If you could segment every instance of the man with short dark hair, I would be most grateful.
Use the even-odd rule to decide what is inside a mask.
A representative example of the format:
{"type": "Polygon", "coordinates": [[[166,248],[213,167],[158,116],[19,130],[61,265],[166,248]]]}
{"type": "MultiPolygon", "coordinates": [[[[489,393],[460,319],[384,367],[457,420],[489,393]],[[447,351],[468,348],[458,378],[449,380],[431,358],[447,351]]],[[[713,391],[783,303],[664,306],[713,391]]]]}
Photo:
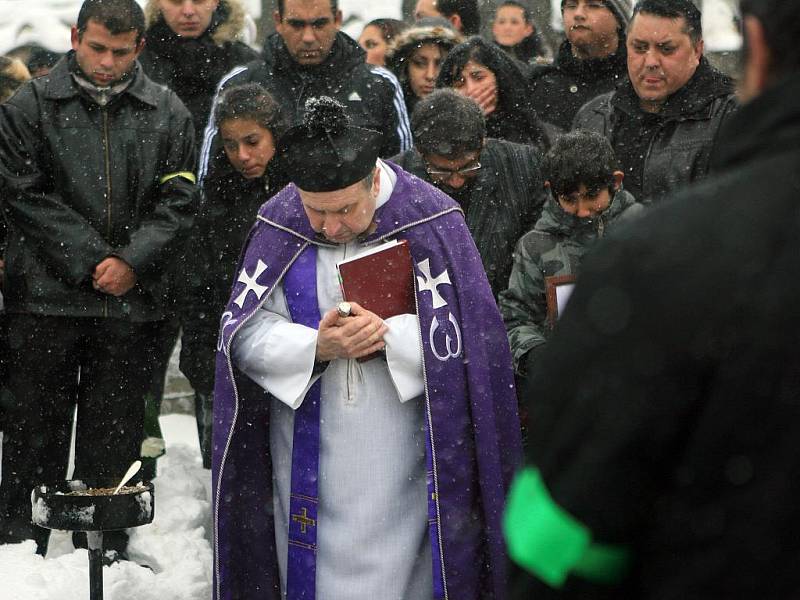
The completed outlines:
{"type": "Polygon", "coordinates": [[[531,229],[539,215],[545,198],[540,174],[538,152],[532,147],[486,137],[485,117],[476,102],[449,88],[436,91],[418,102],[412,115],[412,129],[415,147],[394,160],[405,169],[439,188],[457,201],[465,214],[466,221],[478,249],[495,296],[507,287],[512,265],[512,250],[517,240],[531,229]]]}
{"type": "MultiPolygon", "coordinates": [[[[273,16],[276,32],[265,40],[262,58],[231,71],[220,83],[222,89],[250,82],[262,84],[286,112],[289,123],[301,121],[303,107],[308,98],[324,94],[333,97],[345,105],[351,118],[359,125],[382,132],[381,156],[388,157],[411,146],[411,139],[407,116],[401,90],[394,76],[384,68],[366,64],[364,51],[353,39],[339,31],[343,17],[335,0],[281,0],[273,16]]],[[[216,139],[212,113],[206,132],[200,159],[200,179],[204,181],[207,171],[220,172],[230,168],[216,139]]],[[[206,190],[206,194],[213,194],[213,190],[206,190]]]]}
{"type": "Polygon", "coordinates": [[[531,97],[533,105],[541,119],[566,131],[570,129],[574,117],[584,104],[598,95],[612,91],[626,76],[625,30],[629,22],[632,8],[631,0],[563,0],[561,4],[566,39],[562,42],[553,64],[533,67],[530,80],[533,90],[531,97]]]}
{"type": "MultiPolygon", "coordinates": [[[[146,395],[153,368],[148,351],[165,315],[165,272],[191,223],[194,210],[194,135],[190,115],[174,93],[146,78],[136,60],[143,46],[144,16],[134,0],[85,0],[72,33],[72,51],[45,76],[24,84],[12,99],[0,106],[0,176],[4,182],[3,209],[9,228],[4,285],[9,361],[5,398],[9,401],[4,433],[0,490],[0,544],[35,538],[39,554],[46,553],[49,531],[31,525],[30,491],[36,484],[63,479],[67,473],[72,415],[77,404],[74,478],[120,478],[139,455],[146,395]]],[[[105,537],[106,547],[124,557],[127,536],[123,532],[105,537]]]]}
{"type": "Polygon", "coordinates": [[[418,0],[414,10],[414,17],[416,21],[427,18],[436,17],[443,18],[450,22],[455,30],[465,36],[480,35],[481,18],[477,0],[418,0]]]}
{"type": "Polygon", "coordinates": [[[575,117],[572,129],[589,129],[605,135],[611,143],[625,173],[625,186],[638,200],[647,202],[659,199],[669,192],[704,177],[708,172],[711,153],[720,127],[737,106],[731,79],[711,66],[703,55],[703,44],[700,12],[691,0],[641,0],[635,7],[627,35],[627,80],[615,91],[599,96],[585,105],[575,117]]]}
{"type": "Polygon", "coordinates": [[[744,64],[740,93],[744,103],[721,132],[708,179],[670,198],[603,245],[583,265],[581,277],[525,395],[536,415],[531,427],[529,465],[518,478],[508,504],[505,527],[511,557],[532,576],[518,581],[516,598],[634,598],[645,600],[672,598],[792,598],[797,595],[800,516],[799,450],[800,320],[800,239],[799,235],[800,93],[800,3],[781,0],[743,0],[744,64]]]}

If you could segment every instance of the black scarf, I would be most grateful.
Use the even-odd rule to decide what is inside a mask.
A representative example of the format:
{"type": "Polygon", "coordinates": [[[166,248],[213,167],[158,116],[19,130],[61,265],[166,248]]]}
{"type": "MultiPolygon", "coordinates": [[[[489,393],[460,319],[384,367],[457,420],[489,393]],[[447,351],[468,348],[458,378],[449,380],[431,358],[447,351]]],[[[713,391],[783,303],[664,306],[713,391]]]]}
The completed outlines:
{"type": "Polygon", "coordinates": [[[149,28],[145,36],[147,48],[156,55],[169,59],[176,67],[174,74],[176,87],[180,90],[179,95],[193,95],[213,88],[227,70],[227,62],[219,58],[222,49],[215,43],[212,36],[215,31],[228,17],[229,12],[226,4],[221,1],[208,28],[198,38],[188,38],[177,35],[161,17],[149,28]]]}

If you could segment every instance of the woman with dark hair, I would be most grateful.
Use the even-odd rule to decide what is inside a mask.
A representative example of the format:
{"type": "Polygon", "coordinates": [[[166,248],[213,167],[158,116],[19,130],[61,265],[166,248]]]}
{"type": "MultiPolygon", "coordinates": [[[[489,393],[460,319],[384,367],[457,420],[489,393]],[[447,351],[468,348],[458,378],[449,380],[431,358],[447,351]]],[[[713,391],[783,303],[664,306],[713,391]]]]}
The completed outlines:
{"type": "Polygon", "coordinates": [[[385,57],[388,47],[398,35],[408,28],[407,24],[400,20],[388,18],[379,18],[371,21],[365,25],[358,40],[359,45],[367,52],[366,63],[378,66],[385,66],[386,62],[385,57]]]}
{"type": "Polygon", "coordinates": [[[440,26],[411,27],[400,34],[389,48],[386,55],[387,67],[393,72],[400,82],[404,93],[408,113],[411,114],[418,100],[431,93],[435,88],[436,81],[445,58],[450,50],[463,40],[460,34],[446,27],[440,26]]]}
{"type": "Polygon", "coordinates": [[[276,177],[273,159],[278,137],[286,129],[279,106],[270,94],[258,84],[251,83],[229,88],[223,93],[214,109],[214,118],[230,168],[223,173],[209,173],[203,184],[204,199],[187,252],[187,287],[181,313],[183,330],[180,367],[195,391],[195,407],[204,465],[210,469],[213,378],[217,331],[222,310],[227,300],[241,248],[260,206],[284,186],[276,177]]]}
{"type": "Polygon", "coordinates": [[[530,101],[531,93],[525,77],[518,63],[497,46],[478,37],[473,37],[452,49],[442,65],[436,84],[437,88],[450,87],[477,102],[486,116],[487,134],[490,137],[534,146],[544,151],[549,147],[549,136],[530,101]]]}

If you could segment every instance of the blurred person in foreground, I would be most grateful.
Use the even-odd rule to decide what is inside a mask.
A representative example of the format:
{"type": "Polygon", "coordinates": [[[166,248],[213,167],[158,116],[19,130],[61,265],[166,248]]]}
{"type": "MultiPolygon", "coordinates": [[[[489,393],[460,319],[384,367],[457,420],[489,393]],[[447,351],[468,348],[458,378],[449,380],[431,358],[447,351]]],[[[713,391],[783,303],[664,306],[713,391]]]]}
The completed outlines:
{"type": "Polygon", "coordinates": [[[345,600],[458,598],[468,600],[507,598],[506,559],[500,528],[503,494],[520,454],[519,427],[507,339],[477,253],[458,205],[436,188],[379,159],[380,133],[351,125],[340,103],[324,97],[310,100],[303,123],[289,130],[279,141],[278,157],[292,182],[262,207],[238,268],[239,273],[221,321],[214,406],[214,593],[216,599],[273,597],[345,600]],[[403,276],[416,279],[416,314],[406,313],[383,319],[354,302],[344,312],[335,263],[388,240],[407,240],[413,266],[403,276]]]}
{"type": "Polygon", "coordinates": [[[412,116],[414,148],[394,159],[400,166],[446,193],[459,204],[482,260],[484,269],[495,296],[507,286],[512,264],[512,251],[517,240],[531,229],[538,218],[544,201],[539,155],[534,148],[487,137],[484,115],[475,101],[450,89],[441,89],[434,92],[418,103],[412,116]]]}
{"type": "MultiPolygon", "coordinates": [[[[143,47],[144,15],[135,0],[85,0],[72,31],[72,50],[45,76],[26,82],[0,109],[0,177],[4,185],[2,210],[9,226],[4,292],[9,365],[6,381],[10,400],[4,433],[0,490],[0,544],[36,539],[38,554],[46,554],[50,531],[31,525],[30,493],[35,485],[64,479],[67,473],[74,411],[77,405],[74,478],[120,478],[140,452],[145,402],[154,368],[150,349],[166,316],[165,300],[171,296],[166,270],[182,246],[195,210],[194,164],[195,160],[194,134],[189,113],[174,93],[146,77],[136,59],[143,47]]],[[[115,531],[105,534],[104,543],[112,558],[126,558],[127,534],[115,531]]],[[[85,546],[85,535],[75,535],[74,541],[85,546]]]]}
{"type": "Polygon", "coordinates": [[[795,597],[800,584],[796,558],[800,553],[800,481],[794,476],[800,468],[800,401],[800,348],[796,342],[800,324],[800,255],[798,187],[800,183],[800,50],[800,4],[778,0],[746,0],[741,3],[745,41],[740,94],[744,104],[722,131],[712,162],[712,175],[705,181],[676,194],[606,242],[585,261],[580,280],[524,395],[532,406],[529,464],[516,480],[504,523],[511,557],[528,573],[517,580],[516,598],[752,598],[779,600],[795,597]]]}
{"type": "Polygon", "coordinates": [[[704,54],[700,12],[691,0],[639,0],[627,31],[627,62],[628,78],[615,90],[591,100],[577,113],[572,129],[588,129],[600,133],[609,139],[625,175],[625,187],[641,202],[651,202],[674,190],[701,179],[708,173],[711,155],[721,126],[737,107],[733,80],[710,65],[704,54]]]}

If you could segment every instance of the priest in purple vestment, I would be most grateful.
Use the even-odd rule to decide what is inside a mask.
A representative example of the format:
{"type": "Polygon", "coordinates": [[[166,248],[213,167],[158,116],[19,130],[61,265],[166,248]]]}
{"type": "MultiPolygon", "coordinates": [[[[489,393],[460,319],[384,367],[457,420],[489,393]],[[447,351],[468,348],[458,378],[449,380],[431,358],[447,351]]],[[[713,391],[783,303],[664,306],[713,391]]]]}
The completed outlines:
{"type": "Polygon", "coordinates": [[[505,331],[479,257],[458,205],[439,190],[378,157],[380,133],[351,126],[342,105],[325,97],[308,101],[303,121],[279,140],[278,159],[292,183],[263,206],[250,233],[221,323],[218,347],[213,436],[214,549],[214,595],[216,599],[422,600],[451,598],[481,600],[506,598],[506,555],[500,524],[505,494],[522,454],[510,354],[505,331]],[[335,264],[391,240],[406,240],[412,257],[416,312],[383,319],[353,302],[348,316],[336,309],[342,299],[335,264]]]}

